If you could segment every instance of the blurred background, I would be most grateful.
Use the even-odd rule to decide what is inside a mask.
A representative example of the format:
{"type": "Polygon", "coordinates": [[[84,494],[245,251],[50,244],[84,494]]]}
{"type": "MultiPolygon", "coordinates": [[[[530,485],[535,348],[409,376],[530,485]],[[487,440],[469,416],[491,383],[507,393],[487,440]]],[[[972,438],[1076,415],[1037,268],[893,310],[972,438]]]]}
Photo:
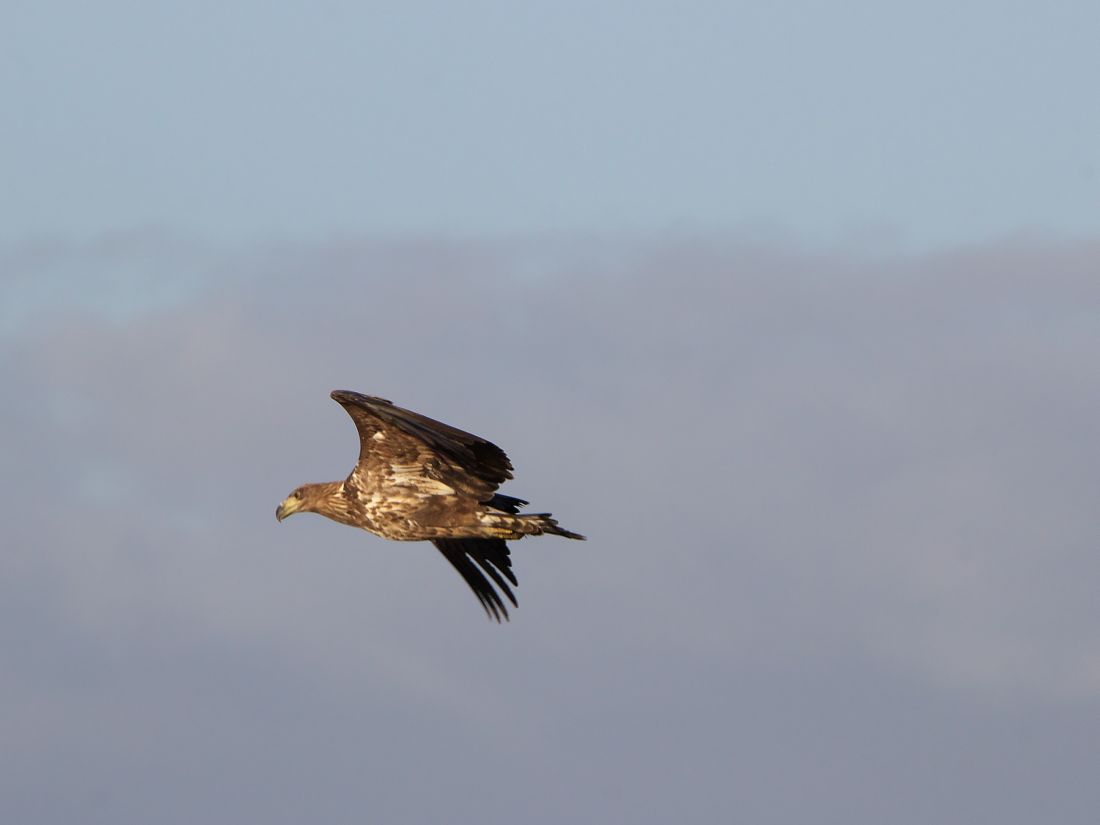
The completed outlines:
{"type": "Polygon", "coordinates": [[[1090,823],[1100,808],[1100,514],[1100,109],[1094,105],[1100,11],[1093,3],[572,3],[133,3],[6,2],[0,27],[0,499],[0,819],[28,823],[449,822],[1090,823]],[[276,524],[273,508],[298,483],[343,478],[358,454],[353,424],[327,394],[338,387],[376,394],[489,438],[509,451],[517,477],[504,488],[590,537],[586,545],[545,538],[512,544],[521,606],[498,628],[431,545],[390,543],[312,516],[276,524]]]}

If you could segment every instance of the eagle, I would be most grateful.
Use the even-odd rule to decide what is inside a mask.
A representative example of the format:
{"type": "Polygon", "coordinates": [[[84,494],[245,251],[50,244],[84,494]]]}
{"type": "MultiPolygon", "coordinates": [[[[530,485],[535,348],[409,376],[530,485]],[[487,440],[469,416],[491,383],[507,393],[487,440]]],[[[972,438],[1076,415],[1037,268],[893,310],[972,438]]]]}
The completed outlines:
{"type": "Polygon", "coordinates": [[[506,541],[517,540],[529,535],[551,534],[582,541],[586,537],[560,527],[550,513],[519,513],[528,502],[496,491],[503,482],[512,478],[513,466],[503,450],[489,441],[401,407],[386,399],[338,389],[330,394],[349,414],[358,431],[360,444],[359,461],[345,480],[298,486],[275,510],[278,522],[295,513],[311,512],[397,542],[429,540],[466,581],[491,619],[501,622],[510,618],[501,591],[515,607],[519,605],[509,584],[518,586],[506,541]]]}

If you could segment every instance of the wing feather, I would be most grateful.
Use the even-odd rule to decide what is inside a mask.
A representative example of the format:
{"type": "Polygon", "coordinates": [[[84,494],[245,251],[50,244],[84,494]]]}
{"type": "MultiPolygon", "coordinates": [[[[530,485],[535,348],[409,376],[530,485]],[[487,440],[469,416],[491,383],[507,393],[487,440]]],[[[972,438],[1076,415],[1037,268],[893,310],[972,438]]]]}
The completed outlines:
{"type": "Polygon", "coordinates": [[[487,614],[498,622],[509,619],[508,610],[500,595],[481,571],[486,572],[515,607],[519,605],[505,578],[514,586],[518,586],[518,582],[511,568],[510,552],[505,541],[498,539],[436,539],[431,541],[463,578],[480,601],[487,614]]]}
{"type": "MultiPolygon", "coordinates": [[[[348,391],[334,391],[331,396],[347,410],[361,431],[366,430],[369,436],[395,428],[452,458],[464,468],[487,481],[498,485],[511,478],[513,468],[509,459],[502,449],[485,439],[393,404],[387,400],[348,391]]],[[[363,447],[368,448],[370,443],[363,443],[363,447]]]]}
{"type": "Polygon", "coordinates": [[[334,391],[330,396],[343,406],[355,423],[360,437],[360,457],[355,473],[363,473],[369,478],[397,463],[422,467],[425,477],[434,478],[472,495],[488,497],[501,483],[512,477],[512,466],[504,451],[489,441],[414,412],[396,406],[387,400],[350,391],[334,391]]]}

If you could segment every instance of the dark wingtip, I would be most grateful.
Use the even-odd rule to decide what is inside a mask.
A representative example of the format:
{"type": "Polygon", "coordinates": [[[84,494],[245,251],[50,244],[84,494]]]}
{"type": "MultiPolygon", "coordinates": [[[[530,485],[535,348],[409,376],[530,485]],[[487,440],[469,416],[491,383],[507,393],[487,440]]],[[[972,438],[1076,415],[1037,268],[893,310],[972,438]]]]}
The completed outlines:
{"type": "Polygon", "coordinates": [[[493,582],[514,606],[518,606],[518,602],[508,583],[518,584],[511,567],[507,544],[501,539],[450,539],[442,538],[430,540],[461,576],[477,598],[490,620],[500,623],[510,620],[509,612],[499,592],[493,586],[493,582]]]}
{"type": "Polygon", "coordinates": [[[491,599],[479,592],[475,590],[475,594],[479,600],[489,620],[500,624],[507,621],[511,622],[507,607],[498,599],[491,599]]]}

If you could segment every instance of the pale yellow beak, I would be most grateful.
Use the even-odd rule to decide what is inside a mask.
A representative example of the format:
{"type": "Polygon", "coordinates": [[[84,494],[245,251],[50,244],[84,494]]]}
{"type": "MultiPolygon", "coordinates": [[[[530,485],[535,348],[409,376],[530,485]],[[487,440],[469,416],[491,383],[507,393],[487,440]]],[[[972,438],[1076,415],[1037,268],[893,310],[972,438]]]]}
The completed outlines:
{"type": "Polygon", "coordinates": [[[278,507],[275,512],[276,518],[279,522],[296,512],[299,508],[302,500],[292,496],[284,500],[278,507]]]}

